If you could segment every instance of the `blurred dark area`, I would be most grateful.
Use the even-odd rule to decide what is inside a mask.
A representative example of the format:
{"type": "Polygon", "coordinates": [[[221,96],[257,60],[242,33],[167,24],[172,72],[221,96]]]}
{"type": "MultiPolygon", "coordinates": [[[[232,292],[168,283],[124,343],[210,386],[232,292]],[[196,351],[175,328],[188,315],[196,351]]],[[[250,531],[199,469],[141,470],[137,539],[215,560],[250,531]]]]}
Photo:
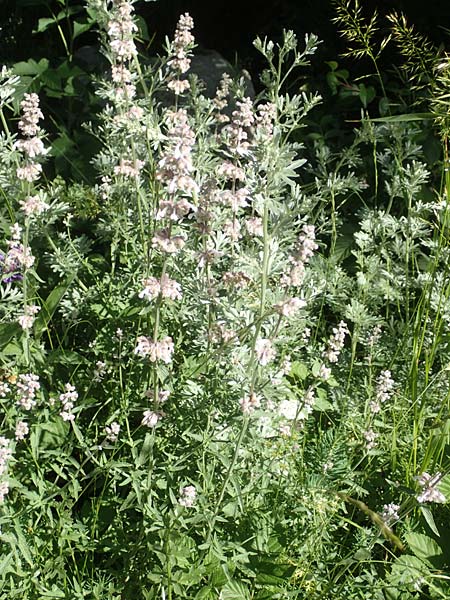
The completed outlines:
{"type": "MultiPolygon", "coordinates": [[[[306,33],[317,34],[321,43],[311,65],[298,80],[288,80],[286,86],[288,93],[297,93],[300,86],[306,84],[308,90],[319,92],[324,100],[320,108],[323,116],[315,117],[314,134],[333,138],[336,144],[342,143],[360,117],[362,105],[373,116],[379,116],[382,98],[379,83],[372,75],[375,67],[368,61],[342,57],[348,47],[333,20],[336,13],[333,0],[201,0],[141,0],[135,3],[135,10],[140,19],[141,41],[138,48],[144,57],[162,54],[166,37],[172,38],[180,13],[189,12],[195,21],[194,33],[199,50],[215,50],[239,69],[246,69],[252,78],[256,92],[260,91],[259,76],[266,65],[264,59],[252,45],[257,36],[281,42],[284,28],[294,30],[301,43],[306,33]]],[[[95,177],[90,161],[99,148],[97,139],[82,125],[89,121],[95,123],[96,115],[102,106],[95,92],[92,75],[103,75],[108,69],[108,63],[101,53],[97,28],[87,26],[86,3],[82,0],[0,0],[0,65],[15,66],[16,72],[23,76],[24,90],[39,92],[46,120],[44,126],[52,142],[55,172],[71,179],[89,182],[95,177]],[[74,38],[74,25],[79,28],[74,38]],[[48,24],[53,19],[58,23],[48,24]]],[[[428,37],[442,53],[449,46],[450,4],[447,0],[429,0],[426,6],[418,0],[360,0],[363,15],[370,19],[376,10],[379,15],[379,41],[389,32],[386,14],[393,11],[402,12],[417,32],[428,37]]],[[[399,112],[411,105],[407,79],[401,79],[393,66],[402,62],[394,45],[390,43],[382,53],[378,66],[385,79],[385,87],[398,100],[399,112]]]]}
{"type": "MultiPolygon", "coordinates": [[[[282,29],[293,29],[301,39],[306,33],[316,33],[322,41],[321,54],[325,60],[336,59],[347,48],[332,20],[335,13],[332,0],[267,0],[260,2],[249,0],[154,0],[135,2],[136,13],[145,19],[152,41],[149,52],[155,54],[162,50],[165,37],[172,36],[179,14],[188,11],[194,18],[196,39],[201,47],[218,51],[232,63],[237,57],[242,65],[251,70],[258,68],[258,57],[251,44],[256,36],[280,39],[282,29]]],[[[0,0],[0,55],[2,62],[10,63],[31,58],[49,57],[61,54],[62,41],[56,30],[50,29],[43,33],[35,33],[39,19],[49,17],[67,7],[82,7],[85,3],[75,0],[0,0]]],[[[418,0],[360,0],[364,13],[370,17],[376,9],[381,16],[393,10],[403,12],[418,31],[430,37],[438,45],[447,43],[450,26],[450,3],[446,0],[430,0],[425,4],[418,0]]],[[[90,31],[80,36],[76,41],[79,47],[96,42],[94,33],[90,31]]],[[[388,63],[391,58],[388,51],[383,59],[388,63]]],[[[61,29],[65,29],[65,22],[61,21],[61,29]]]]}

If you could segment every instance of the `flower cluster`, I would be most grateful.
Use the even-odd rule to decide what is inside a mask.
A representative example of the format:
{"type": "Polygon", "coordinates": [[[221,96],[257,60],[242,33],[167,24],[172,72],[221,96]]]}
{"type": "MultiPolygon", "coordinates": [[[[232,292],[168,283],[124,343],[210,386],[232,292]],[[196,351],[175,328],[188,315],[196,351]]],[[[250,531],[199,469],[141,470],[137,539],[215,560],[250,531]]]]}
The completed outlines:
{"type": "Polygon", "coordinates": [[[230,120],[228,116],[222,111],[227,107],[228,103],[227,99],[230,93],[230,87],[232,82],[231,78],[227,72],[223,73],[213,101],[216,113],[215,116],[216,120],[220,123],[225,123],[230,120]]]}
{"type": "Polygon", "coordinates": [[[128,61],[132,60],[137,53],[133,38],[133,33],[137,31],[137,27],[132,18],[132,14],[134,9],[131,3],[124,0],[115,1],[115,11],[114,18],[108,22],[108,33],[110,40],[110,47],[114,60],[120,65],[116,68],[116,74],[113,73],[113,78],[120,79],[127,76],[123,73],[127,68],[123,65],[128,61]],[[122,72],[119,77],[117,73],[122,67],[122,72]]]}
{"type": "Polygon", "coordinates": [[[417,501],[420,503],[434,502],[435,503],[446,503],[446,497],[437,487],[442,477],[442,473],[437,473],[433,476],[425,472],[415,478],[422,489],[422,492],[417,497],[417,501]]]}
{"type": "Polygon", "coordinates": [[[118,423],[114,421],[109,426],[105,426],[105,429],[106,439],[114,444],[118,439],[121,427],[118,423]]]}
{"type": "MultiPolygon", "coordinates": [[[[198,193],[198,186],[191,176],[193,170],[192,155],[192,148],[195,142],[195,136],[189,124],[188,114],[185,109],[178,109],[180,110],[167,112],[168,129],[166,134],[167,140],[166,146],[162,156],[158,163],[156,178],[161,182],[173,201],[172,196],[177,193],[191,196],[194,193],[198,193]]],[[[163,206],[167,212],[174,212],[169,210],[169,205],[163,206]]]]}
{"type": "Polygon", "coordinates": [[[31,268],[35,262],[35,258],[31,253],[30,248],[24,246],[21,242],[21,235],[22,229],[16,222],[11,228],[11,239],[7,241],[8,247],[7,255],[0,253],[0,272],[2,276],[2,282],[7,283],[23,279],[22,271],[31,268]]]}
{"type": "Polygon", "coordinates": [[[276,352],[270,339],[260,338],[255,342],[255,353],[258,361],[260,365],[265,366],[275,358],[276,352]]]}
{"type": "Polygon", "coordinates": [[[260,407],[261,405],[260,397],[253,392],[252,393],[243,397],[239,400],[239,404],[241,409],[244,414],[251,414],[256,409],[260,407]]]}
{"type": "Polygon", "coordinates": [[[388,525],[392,524],[399,520],[399,514],[400,506],[393,503],[391,503],[383,506],[383,510],[381,516],[384,522],[388,525]]]}
{"type": "Polygon", "coordinates": [[[17,403],[23,410],[31,410],[36,404],[36,392],[40,389],[39,376],[30,373],[26,374],[20,374],[16,384],[18,398],[17,399],[17,403]]]}
{"type": "Polygon", "coordinates": [[[329,340],[327,349],[324,354],[324,356],[330,363],[334,363],[338,362],[339,356],[341,351],[344,346],[345,338],[349,331],[346,323],[341,320],[337,327],[333,328],[333,334],[329,340]]]}
{"type": "Polygon", "coordinates": [[[385,370],[380,373],[377,379],[376,386],[376,395],[375,400],[372,401],[370,405],[371,411],[374,413],[378,413],[381,409],[381,405],[391,398],[393,394],[394,382],[391,376],[391,372],[389,370],[385,370]]]}
{"type": "Polygon", "coordinates": [[[174,40],[172,44],[172,54],[168,63],[173,72],[167,87],[178,96],[191,87],[189,83],[186,79],[181,79],[181,75],[187,72],[190,67],[190,62],[189,53],[193,46],[195,40],[191,32],[194,26],[193,20],[187,12],[180,16],[176,29],[174,40]]]}
{"type": "Polygon", "coordinates": [[[62,404],[62,411],[59,413],[64,421],[72,421],[76,418],[72,411],[74,404],[78,398],[78,394],[74,386],[68,383],[65,386],[65,392],[59,396],[59,399],[62,404]]]}
{"type": "MultiPolygon", "coordinates": [[[[0,476],[4,475],[7,470],[8,463],[12,456],[12,451],[9,440],[3,436],[0,436],[0,476]]],[[[0,481],[0,503],[4,501],[5,496],[9,493],[9,484],[5,481],[0,481]]]]}
{"type": "Polygon", "coordinates": [[[137,345],[133,352],[142,357],[149,357],[150,362],[154,362],[161,360],[168,365],[172,360],[172,356],[174,349],[174,345],[171,337],[167,337],[157,343],[150,338],[145,336],[139,336],[137,339],[137,345]]]}
{"type": "Polygon", "coordinates": [[[195,488],[193,485],[184,487],[180,491],[180,496],[177,502],[182,506],[189,508],[195,504],[197,493],[195,488]]]}
{"type": "Polygon", "coordinates": [[[39,98],[37,94],[33,93],[30,94],[25,94],[21,103],[22,117],[18,125],[20,131],[24,137],[15,143],[15,148],[22,152],[25,158],[25,164],[18,167],[16,172],[18,179],[27,181],[31,183],[39,178],[43,167],[37,162],[33,160],[48,153],[39,135],[41,131],[38,124],[39,120],[43,119],[43,114],[39,107],[39,98]]]}
{"type": "Polygon", "coordinates": [[[163,274],[160,279],[153,277],[146,278],[143,282],[144,288],[139,292],[138,296],[142,299],[144,298],[150,301],[156,298],[160,295],[164,298],[167,298],[173,300],[178,300],[182,298],[181,287],[179,283],[171,279],[165,274],[163,274]]]}
{"type": "Polygon", "coordinates": [[[378,434],[371,429],[367,429],[363,434],[366,444],[366,450],[369,451],[376,447],[376,440],[378,436],[378,434]]]}
{"type": "Polygon", "coordinates": [[[29,432],[29,428],[27,423],[24,421],[19,421],[16,423],[15,434],[15,439],[18,441],[25,439],[29,432]]]}
{"type": "Polygon", "coordinates": [[[290,317],[296,314],[298,311],[306,306],[306,301],[297,297],[294,297],[275,304],[275,310],[281,315],[286,317],[290,317]]]}
{"type": "Polygon", "coordinates": [[[313,225],[304,225],[303,230],[298,239],[296,249],[293,255],[289,257],[290,269],[288,274],[283,274],[281,281],[282,285],[286,287],[299,287],[302,285],[305,274],[305,268],[307,263],[309,262],[318,246],[315,240],[315,229],[313,225]]]}
{"type": "Polygon", "coordinates": [[[250,145],[248,132],[255,122],[255,117],[252,100],[247,97],[240,101],[236,102],[237,109],[232,114],[232,118],[230,124],[226,125],[223,131],[223,134],[229,150],[236,157],[248,155],[250,150],[250,145]]]}
{"type": "Polygon", "coordinates": [[[39,195],[35,195],[26,197],[25,200],[20,201],[20,206],[26,217],[39,216],[49,208],[49,204],[39,195]]]}
{"type": "Polygon", "coordinates": [[[24,310],[24,314],[18,317],[18,321],[23,330],[29,330],[33,325],[35,319],[35,315],[40,311],[40,307],[33,305],[27,305],[24,310]]]}
{"type": "Polygon", "coordinates": [[[141,423],[141,424],[149,428],[154,428],[162,417],[165,415],[162,411],[155,411],[147,410],[143,412],[143,417],[141,423]]]}

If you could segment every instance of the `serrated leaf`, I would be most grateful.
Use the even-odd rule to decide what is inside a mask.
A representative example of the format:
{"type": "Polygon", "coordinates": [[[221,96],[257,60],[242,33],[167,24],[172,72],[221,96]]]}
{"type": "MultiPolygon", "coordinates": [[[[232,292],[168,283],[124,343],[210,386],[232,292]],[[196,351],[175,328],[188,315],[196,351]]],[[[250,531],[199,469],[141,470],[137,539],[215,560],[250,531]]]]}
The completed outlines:
{"type": "Polygon", "coordinates": [[[234,580],[229,580],[221,590],[221,600],[249,600],[250,596],[249,591],[246,585],[241,582],[234,580]]]}
{"type": "Polygon", "coordinates": [[[431,564],[435,561],[437,557],[442,556],[442,550],[435,540],[421,533],[410,533],[405,535],[405,538],[411,550],[416,557],[426,561],[431,564]]]}

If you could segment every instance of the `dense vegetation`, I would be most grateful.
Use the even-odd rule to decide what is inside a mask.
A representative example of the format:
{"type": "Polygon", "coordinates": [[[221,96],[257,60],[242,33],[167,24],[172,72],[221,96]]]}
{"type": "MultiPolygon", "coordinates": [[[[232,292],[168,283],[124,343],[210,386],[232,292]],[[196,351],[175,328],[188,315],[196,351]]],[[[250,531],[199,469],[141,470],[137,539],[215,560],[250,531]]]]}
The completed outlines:
{"type": "Polygon", "coordinates": [[[182,13],[160,58],[148,53],[153,34],[128,0],[88,0],[82,7],[60,1],[60,13],[39,0],[17,4],[38,7],[37,32],[57,32],[65,54],[12,59],[0,74],[0,224],[3,234],[0,249],[0,406],[0,599],[31,600],[47,598],[85,599],[357,599],[400,600],[449,597],[450,399],[449,385],[450,339],[448,102],[450,65],[446,54],[414,30],[400,12],[385,15],[386,29],[376,14],[367,18],[357,2],[338,0],[334,5],[334,24],[348,44],[346,65],[339,56],[313,77],[310,69],[321,43],[313,33],[300,42],[292,31],[280,32],[277,43],[261,36],[254,44],[265,65],[252,98],[245,73],[224,74],[212,98],[189,68],[196,49],[192,16],[182,13]],[[394,45],[402,59],[395,70],[380,66],[382,52],[394,45]],[[360,59],[371,68],[368,77],[355,79],[350,69],[360,59]]]}

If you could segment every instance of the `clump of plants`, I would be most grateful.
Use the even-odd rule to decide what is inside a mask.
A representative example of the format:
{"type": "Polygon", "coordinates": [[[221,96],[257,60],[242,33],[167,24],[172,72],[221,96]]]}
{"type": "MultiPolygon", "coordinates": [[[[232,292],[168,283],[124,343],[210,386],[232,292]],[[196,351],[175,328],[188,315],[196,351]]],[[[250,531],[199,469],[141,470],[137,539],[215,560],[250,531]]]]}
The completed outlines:
{"type": "Polygon", "coordinates": [[[420,129],[412,123],[363,121],[351,146],[338,156],[319,138],[312,153],[302,143],[303,130],[321,99],[311,92],[285,93],[285,83],[296,69],[305,69],[319,42],[312,34],[300,45],[292,31],[284,32],[282,44],[258,39],[254,44],[268,62],[261,79],[266,89],[253,100],[245,95],[243,82],[224,75],[214,98],[205,97],[203,83],[188,72],[195,43],[191,15],[181,15],[165,56],[150,64],[140,61],[134,38],[137,29],[132,1],[88,0],[89,15],[97,22],[109,71],[96,88],[103,109],[96,124],[84,127],[102,143],[93,163],[99,178],[95,186],[46,177],[46,166],[52,159],[51,141],[43,131],[39,96],[31,89],[24,94],[18,77],[5,68],[1,71],[0,115],[4,128],[0,140],[3,243],[0,248],[1,307],[0,556],[0,598],[185,599],[290,598],[440,598],[448,593],[445,539],[448,494],[448,295],[448,210],[445,190],[430,198],[426,191],[431,176],[421,158],[420,129]],[[345,226],[345,209],[358,202],[353,230],[345,226]],[[367,148],[371,149],[377,184],[367,181],[367,148]],[[15,105],[17,130],[7,124],[15,105]]]}

